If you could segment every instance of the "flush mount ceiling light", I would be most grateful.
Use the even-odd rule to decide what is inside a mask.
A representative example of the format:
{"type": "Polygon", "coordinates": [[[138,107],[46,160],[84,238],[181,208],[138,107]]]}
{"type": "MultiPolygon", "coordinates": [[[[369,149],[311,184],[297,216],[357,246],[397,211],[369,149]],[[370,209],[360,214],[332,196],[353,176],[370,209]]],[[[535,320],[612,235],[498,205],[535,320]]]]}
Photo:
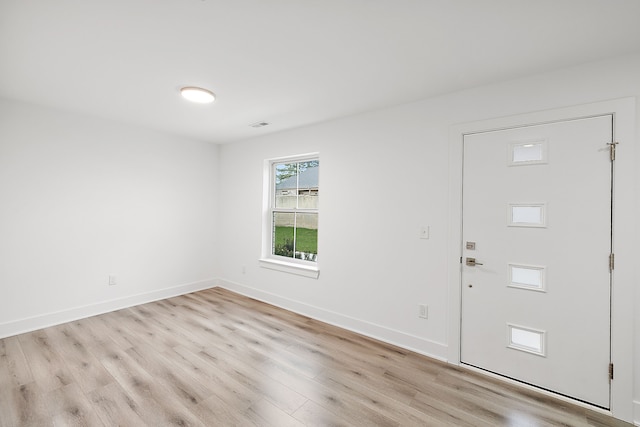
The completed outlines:
{"type": "Polygon", "coordinates": [[[212,103],[215,99],[214,93],[206,89],[197,87],[184,87],[180,89],[180,91],[182,96],[186,99],[193,102],[200,103],[212,103]]]}

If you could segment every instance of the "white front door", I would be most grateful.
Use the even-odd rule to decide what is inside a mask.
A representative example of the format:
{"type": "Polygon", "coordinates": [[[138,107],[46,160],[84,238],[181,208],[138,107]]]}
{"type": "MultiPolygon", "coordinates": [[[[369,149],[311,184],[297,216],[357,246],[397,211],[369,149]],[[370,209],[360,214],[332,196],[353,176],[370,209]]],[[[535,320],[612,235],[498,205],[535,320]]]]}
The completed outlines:
{"type": "Polygon", "coordinates": [[[463,363],[605,408],[610,408],[609,366],[610,362],[610,313],[611,279],[609,257],[611,253],[612,167],[608,143],[612,141],[612,115],[594,117],[473,134],[464,137],[461,357],[463,363]]]}

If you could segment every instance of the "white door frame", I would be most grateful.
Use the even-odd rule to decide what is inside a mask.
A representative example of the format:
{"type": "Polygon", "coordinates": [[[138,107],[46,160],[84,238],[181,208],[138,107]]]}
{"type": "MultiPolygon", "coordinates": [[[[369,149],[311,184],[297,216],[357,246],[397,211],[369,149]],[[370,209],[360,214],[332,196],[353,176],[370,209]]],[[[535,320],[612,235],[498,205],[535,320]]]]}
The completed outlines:
{"type": "MultiPolygon", "coordinates": [[[[618,419],[633,423],[633,362],[634,282],[636,231],[634,218],[636,213],[635,198],[635,97],[606,101],[455,125],[450,128],[449,137],[449,247],[448,251],[449,293],[448,362],[460,366],[461,301],[462,207],[463,138],[465,134],[510,128],[530,124],[540,124],[576,118],[610,114],[614,115],[614,139],[618,142],[614,181],[615,191],[613,246],[615,257],[615,268],[612,275],[613,279],[611,321],[611,359],[614,364],[614,379],[611,383],[611,414],[618,419]]],[[[611,141],[603,141],[604,148],[611,141]]]]}

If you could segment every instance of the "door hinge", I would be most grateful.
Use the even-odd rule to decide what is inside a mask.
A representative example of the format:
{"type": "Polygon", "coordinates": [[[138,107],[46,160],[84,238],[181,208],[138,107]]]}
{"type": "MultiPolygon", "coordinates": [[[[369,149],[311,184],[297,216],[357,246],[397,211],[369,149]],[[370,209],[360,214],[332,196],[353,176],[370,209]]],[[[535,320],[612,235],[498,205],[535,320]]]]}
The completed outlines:
{"type": "Polygon", "coordinates": [[[613,271],[615,266],[615,256],[613,253],[609,255],[609,267],[610,271],[613,271]]]}
{"type": "Polygon", "coordinates": [[[615,161],[616,157],[616,146],[620,143],[616,142],[611,142],[606,144],[609,145],[610,151],[610,159],[611,161],[615,161]]]}
{"type": "Polygon", "coordinates": [[[609,379],[612,380],[614,379],[614,367],[613,363],[610,363],[609,366],[609,379]]]}

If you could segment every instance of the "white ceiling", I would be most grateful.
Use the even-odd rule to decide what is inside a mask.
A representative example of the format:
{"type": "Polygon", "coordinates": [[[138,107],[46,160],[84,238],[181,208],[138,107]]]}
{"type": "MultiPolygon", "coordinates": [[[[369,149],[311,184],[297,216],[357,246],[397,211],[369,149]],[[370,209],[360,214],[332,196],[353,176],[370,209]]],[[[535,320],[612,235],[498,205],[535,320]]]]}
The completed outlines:
{"type": "Polygon", "coordinates": [[[640,0],[100,0],[0,0],[0,97],[31,102],[130,123],[216,143],[225,143],[488,83],[640,51],[640,0]],[[177,90],[186,85],[204,86],[218,95],[216,103],[204,106],[185,102],[177,90]],[[263,119],[272,125],[258,129],[248,126],[263,119]]]}

